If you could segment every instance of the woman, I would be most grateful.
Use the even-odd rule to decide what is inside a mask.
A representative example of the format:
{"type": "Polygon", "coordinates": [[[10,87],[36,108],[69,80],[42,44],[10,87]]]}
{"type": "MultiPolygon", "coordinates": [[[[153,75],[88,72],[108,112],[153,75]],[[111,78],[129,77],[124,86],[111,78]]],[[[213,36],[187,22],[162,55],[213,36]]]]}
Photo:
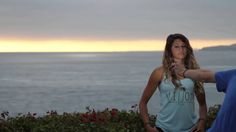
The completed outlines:
{"type": "Polygon", "coordinates": [[[191,47],[188,39],[184,35],[180,34],[170,34],[167,38],[165,49],[163,57],[162,65],[154,70],[151,75],[147,84],[146,88],[144,89],[142,97],[139,104],[139,107],[142,120],[143,120],[145,129],[149,132],[188,132],[192,131],[199,132],[204,131],[205,127],[205,122],[207,111],[206,103],[205,98],[205,94],[202,83],[194,81],[188,78],[184,78],[176,75],[174,71],[172,72],[173,63],[176,63],[180,66],[187,69],[199,69],[199,67],[194,56],[192,47],[191,47]],[[161,108],[159,112],[155,123],[156,127],[152,127],[149,123],[149,120],[147,104],[149,100],[155,91],[158,86],[160,94],[160,106],[161,108]],[[198,100],[199,106],[199,118],[195,115],[194,100],[194,94],[198,100]]]}

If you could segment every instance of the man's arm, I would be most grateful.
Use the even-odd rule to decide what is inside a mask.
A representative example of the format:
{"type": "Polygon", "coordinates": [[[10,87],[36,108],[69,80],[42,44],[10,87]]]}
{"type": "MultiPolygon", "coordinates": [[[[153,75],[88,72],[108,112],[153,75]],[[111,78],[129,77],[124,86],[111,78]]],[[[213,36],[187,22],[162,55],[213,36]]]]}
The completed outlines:
{"type": "Polygon", "coordinates": [[[194,80],[203,82],[208,83],[215,83],[215,72],[209,70],[197,69],[190,69],[192,70],[188,69],[190,70],[185,70],[181,72],[177,73],[180,75],[181,75],[186,78],[190,78],[194,80]]]}

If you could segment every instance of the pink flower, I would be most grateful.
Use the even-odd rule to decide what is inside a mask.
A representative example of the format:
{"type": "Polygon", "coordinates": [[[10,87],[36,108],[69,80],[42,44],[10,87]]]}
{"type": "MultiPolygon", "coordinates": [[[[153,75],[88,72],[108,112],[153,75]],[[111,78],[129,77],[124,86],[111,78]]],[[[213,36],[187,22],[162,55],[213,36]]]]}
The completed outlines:
{"type": "Polygon", "coordinates": [[[114,108],[112,108],[111,113],[111,114],[114,118],[115,115],[116,117],[118,113],[118,109],[114,108]]]}

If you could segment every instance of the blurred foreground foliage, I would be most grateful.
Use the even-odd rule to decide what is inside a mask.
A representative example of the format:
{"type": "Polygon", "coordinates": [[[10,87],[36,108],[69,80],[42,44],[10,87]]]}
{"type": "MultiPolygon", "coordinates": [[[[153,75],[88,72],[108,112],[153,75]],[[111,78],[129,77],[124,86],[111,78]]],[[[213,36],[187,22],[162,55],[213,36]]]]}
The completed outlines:
{"type": "MultiPolygon", "coordinates": [[[[145,130],[141,119],[138,110],[137,105],[131,106],[131,110],[126,111],[124,110],[119,110],[115,108],[109,109],[108,108],[102,111],[96,111],[87,107],[87,112],[83,113],[76,112],[74,113],[64,113],[60,115],[55,111],[51,111],[47,112],[45,116],[37,116],[37,113],[19,114],[15,117],[10,117],[8,112],[2,112],[0,120],[0,132],[144,132],[145,130]]],[[[207,121],[206,124],[206,128],[209,128],[213,122],[216,116],[219,109],[220,109],[220,105],[216,105],[209,108],[207,121]]],[[[150,115],[150,121],[153,126],[155,122],[156,116],[154,115],[150,115]]]]}

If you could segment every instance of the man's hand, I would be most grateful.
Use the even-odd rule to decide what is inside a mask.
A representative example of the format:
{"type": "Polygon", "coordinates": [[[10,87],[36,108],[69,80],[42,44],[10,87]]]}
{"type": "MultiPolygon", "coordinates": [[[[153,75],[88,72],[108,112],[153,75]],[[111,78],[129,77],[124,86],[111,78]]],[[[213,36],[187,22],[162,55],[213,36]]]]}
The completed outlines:
{"type": "Polygon", "coordinates": [[[171,71],[175,73],[178,78],[184,78],[184,73],[186,70],[187,69],[183,66],[180,66],[180,65],[176,63],[172,63],[171,67],[171,71]]]}

